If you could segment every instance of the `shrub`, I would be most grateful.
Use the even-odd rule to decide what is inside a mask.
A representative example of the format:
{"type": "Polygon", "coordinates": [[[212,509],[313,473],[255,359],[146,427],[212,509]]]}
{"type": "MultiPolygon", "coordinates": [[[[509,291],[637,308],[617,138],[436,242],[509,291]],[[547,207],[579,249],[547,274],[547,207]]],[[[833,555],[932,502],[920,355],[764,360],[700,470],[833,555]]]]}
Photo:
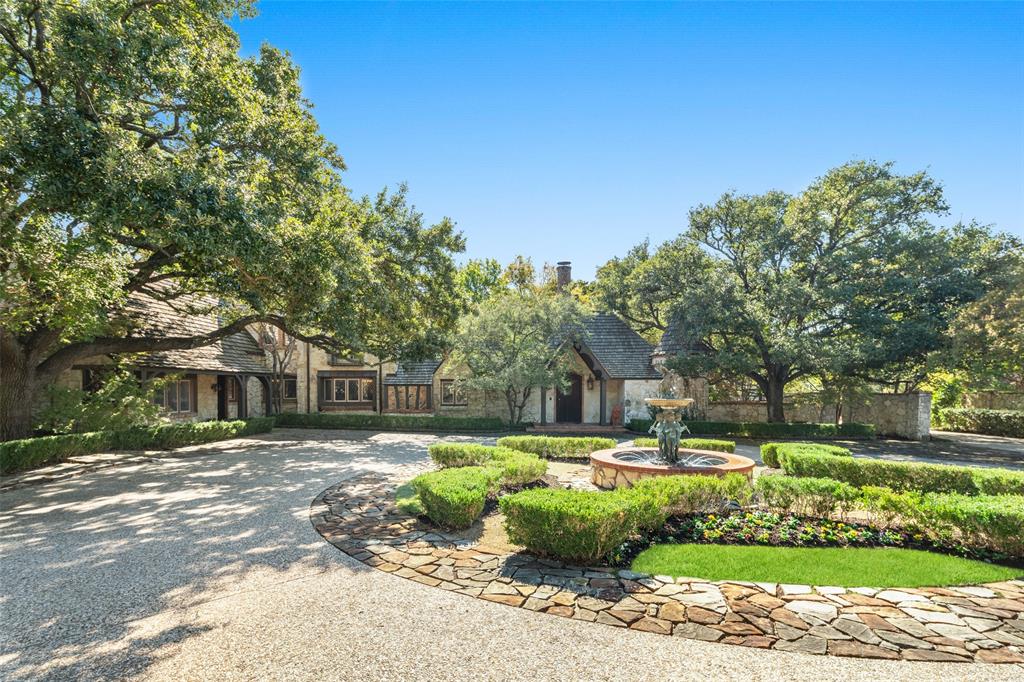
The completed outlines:
{"type": "Polygon", "coordinates": [[[763,463],[767,466],[774,468],[780,468],[780,452],[817,452],[840,456],[852,456],[851,451],[843,447],[825,444],[811,443],[786,443],[773,442],[760,445],[760,452],[763,463]]]}
{"type": "Polygon", "coordinates": [[[429,472],[413,479],[412,484],[428,517],[436,524],[444,528],[457,529],[468,528],[482,513],[487,495],[500,475],[500,470],[481,467],[462,467],[429,472]]]}
{"type": "Polygon", "coordinates": [[[825,518],[838,511],[845,515],[860,500],[860,491],[847,483],[825,478],[799,478],[777,475],[766,475],[758,478],[753,489],[764,505],[774,511],[783,512],[791,512],[798,515],[825,518]]]}
{"type": "Polygon", "coordinates": [[[548,458],[574,458],[583,459],[588,458],[590,453],[597,450],[612,448],[617,444],[614,439],[598,437],[563,437],[523,435],[525,436],[508,436],[501,438],[497,441],[498,446],[534,454],[548,458]]]}
{"type": "Polygon", "coordinates": [[[386,431],[443,432],[495,432],[524,429],[525,425],[508,425],[499,418],[483,417],[459,417],[403,415],[357,414],[337,413],[282,413],[277,416],[279,426],[336,429],[370,429],[386,431]]]}
{"type": "Polygon", "coordinates": [[[559,489],[535,488],[500,498],[500,507],[506,518],[505,524],[510,541],[525,546],[533,552],[570,561],[588,562],[602,558],[617,548],[636,530],[639,517],[637,500],[626,491],[599,492],[559,489]]]}
{"type": "Polygon", "coordinates": [[[986,495],[977,496],[931,493],[923,496],[914,508],[916,519],[921,526],[941,535],[951,533],[973,547],[985,547],[1014,556],[1021,556],[1024,552],[1024,497],[1013,495],[990,496],[986,495]]]}
{"type": "Polygon", "coordinates": [[[63,462],[72,457],[98,453],[106,451],[140,449],[167,449],[248,435],[271,430],[275,422],[275,417],[263,417],[246,420],[187,423],[166,425],[117,431],[104,431],[33,438],[0,443],[0,472],[5,474],[53,463],[63,462]]]}
{"type": "Polygon", "coordinates": [[[453,467],[476,466],[483,465],[491,459],[496,448],[479,444],[459,443],[437,443],[429,446],[428,451],[432,460],[443,468],[453,467]]]}
{"type": "Polygon", "coordinates": [[[947,430],[1001,436],[1024,438],[1024,411],[979,409],[971,408],[947,408],[939,411],[937,420],[940,427],[947,430]]]}
{"type": "MultiPolygon", "coordinates": [[[[731,441],[695,438],[687,438],[680,441],[679,448],[735,453],[735,442],[731,441]]],[[[653,438],[638,438],[633,440],[636,447],[658,447],[657,439],[653,438]]]]}
{"type": "Polygon", "coordinates": [[[425,514],[425,509],[411,480],[407,482],[397,488],[395,492],[395,503],[397,508],[404,513],[413,516],[417,516],[425,514]]]}
{"type": "Polygon", "coordinates": [[[494,448],[494,452],[489,465],[501,471],[501,480],[504,485],[516,487],[528,484],[538,480],[546,474],[548,465],[546,461],[534,455],[504,448],[494,448]]]}
{"type": "Polygon", "coordinates": [[[718,512],[734,501],[741,505],[749,501],[751,493],[749,480],[743,474],[729,474],[724,477],[698,475],[649,477],[636,482],[633,487],[622,492],[633,496],[638,501],[639,527],[654,529],[664,525],[667,516],[701,512],[718,512]]]}
{"type": "MultiPolygon", "coordinates": [[[[869,439],[877,437],[874,425],[853,423],[835,424],[740,422],[685,421],[690,433],[704,435],[713,435],[750,438],[842,438],[869,439]]],[[[632,432],[647,433],[652,423],[650,420],[630,420],[628,427],[632,432]]]]}
{"type": "Polygon", "coordinates": [[[793,476],[830,478],[843,481],[858,487],[869,486],[887,487],[897,491],[946,492],[974,495],[992,492],[1007,494],[1024,495],[1024,472],[999,469],[987,469],[970,467],[835,456],[807,451],[784,452],[781,458],[781,464],[786,473],[793,476]]]}

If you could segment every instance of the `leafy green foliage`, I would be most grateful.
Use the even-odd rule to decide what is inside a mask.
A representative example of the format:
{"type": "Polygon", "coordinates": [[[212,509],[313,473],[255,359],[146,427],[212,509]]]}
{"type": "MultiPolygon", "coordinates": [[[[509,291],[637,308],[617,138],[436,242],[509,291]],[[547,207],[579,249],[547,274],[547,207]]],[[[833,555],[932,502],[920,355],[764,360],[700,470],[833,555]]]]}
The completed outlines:
{"type": "MultiPolygon", "coordinates": [[[[735,453],[735,442],[731,441],[709,439],[693,438],[680,439],[679,448],[735,453]]],[[[633,441],[635,446],[640,447],[658,447],[657,439],[653,438],[637,438],[633,441]]]]}
{"type": "Polygon", "coordinates": [[[604,557],[621,545],[637,529],[638,515],[638,501],[630,495],[617,492],[599,492],[537,488],[502,497],[499,501],[509,539],[514,543],[525,546],[533,552],[572,561],[591,561],[604,557]]]}
{"type": "Polygon", "coordinates": [[[969,408],[951,408],[940,410],[937,415],[936,423],[939,428],[952,431],[1024,438],[1024,411],[1006,410],[996,410],[969,408]]]}
{"type": "Polygon", "coordinates": [[[597,450],[612,448],[616,446],[616,441],[610,438],[598,437],[566,437],[526,435],[522,436],[507,436],[500,438],[497,442],[498,446],[538,455],[547,458],[587,459],[591,453],[597,450]]]}
{"type": "Polygon", "coordinates": [[[429,446],[428,451],[432,460],[443,468],[451,468],[471,466],[486,466],[500,471],[502,483],[511,486],[520,486],[538,480],[547,472],[547,463],[534,455],[503,447],[497,447],[463,443],[438,443],[429,446]]]}
{"type": "Polygon", "coordinates": [[[800,516],[824,518],[838,512],[844,515],[851,509],[860,498],[860,493],[855,487],[843,482],[825,478],[802,478],[774,475],[762,475],[756,481],[754,490],[759,499],[768,509],[778,512],[790,512],[800,516]]]}
{"type": "MultiPolygon", "coordinates": [[[[801,438],[836,438],[869,439],[877,437],[874,425],[853,423],[831,424],[748,422],[726,422],[686,421],[691,433],[706,435],[716,435],[746,438],[774,438],[778,437],[801,438]]],[[[632,432],[647,433],[652,421],[632,419],[627,426],[632,432]]]]}
{"type": "Polygon", "coordinates": [[[205,422],[164,425],[118,431],[100,431],[15,440],[0,443],[0,472],[5,474],[49,464],[65,461],[70,457],[120,450],[155,449],[170,449],[270,431],[274,425],[274,417],[263,417],[246,420],[205,422]]]}
{"type": "Polygon", "coordinates": [[[513,430],[500,419],[485,417],[458,417],[436,416],[323,413],[288,413],[276,415],[280,427],[300,427],[334,429],[378,429],[384,431],[440,432],[496,432],[513,430]]]}
{"type": "Polygon", "coordinates": [[[780,468],[780,453],[789,453],[806,452],[828,454],[838,456],[852,456],[851,451],[846,448],[838,446],[816,443],[779,443],[773,442],[760,445],[760,452],[763,463],[769,467],[780,468]]]}
{"type": "Polygon", "coordinates": [[[675,476],[660,476],[641,479],[631,488],[622,492],[631,496],[636,500],[642,515],[639,524],[641,528],[655,530],[661,527],[669,516],[674,515],[707,512],[720,512],[733,502],[742,506],[750,501],[751,485],[746,476],[739,474],[729,474],[723,477],[697,475],[675,476]]]}
{"type": "Polygon", "coordinates": [[[413,479],[412,484],[416,491],[428,517],[439,527],[455,529],[468,528],[482,513],[487,496],[496,483],[500,475],[498,470],[481,467],[462,467],[429,472],[413,479]]]}
{"type": "Polygon", "coordinates": [[[40,430],[55,433],[81,433],[102,430],[123,430],[135,427],[155,425],[161,422],[160,408],[152,401],[153,392],[161,390],[170,376],[142,384],[126,369],[114,369],[104,377],[99,387],[93,392],[55,386],[51,386],[47,392],[48,406],[39,414],[37,426],[40,430]]]}
{"type": "Polygon", "coordinates": [[[1024,472],[1002,469],[969,467],[836,456],[807,450],[791,451],[780,450],[778,455],[783,471],[792,476],[829,478],[844,481],[855,486],[879,486],[899,491],[943,492],[960,493],[965,495],[1004,494],[1024,495],[1024,472]]]}
{"type": "Polygon", "coordinates": [[[708,580],[776,581],[797,584],[851,586],[871,585],[878,587],[913,587],[972,584],[1012,579],[1020,569],[920,550],[860,547],[775,547],[720,545],[662,544],[653,546],[635,558],[631,567],[635,571],[660,575],[683,576],[701,576],[708,580]]]}
{"type": "Polygon", "coordinates": [[[524,409],[533,391],[540,386],[565,388],[571,367],[573,342],[583,336],[584,310],[571,296],[527,290],[510,292],[489,297],[461,321],[449,362],[454,366],[467,370],[463,381],[469,389],[495,392],[505,397],[510,423],[517,424],[522,421],[524,409]]]}

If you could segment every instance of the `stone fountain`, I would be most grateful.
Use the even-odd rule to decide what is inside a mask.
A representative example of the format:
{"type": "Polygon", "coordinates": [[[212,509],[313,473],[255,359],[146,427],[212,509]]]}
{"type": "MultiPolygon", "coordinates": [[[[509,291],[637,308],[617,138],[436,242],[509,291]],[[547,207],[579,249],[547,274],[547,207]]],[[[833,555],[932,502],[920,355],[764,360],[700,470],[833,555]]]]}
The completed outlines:
{"type": "Polygon", "coordinates": [[[602,488],[630,487],[639,479],[655,476],[676,475],[714,475],[721,476],[735,472],[751,477],[755,466],[754,461],[746,457],[724,452],[679,448],[682,433],[689,431],[681,419],[681,411],[693,403],[693,399],[649,398],[646,403],[658,410],[650,432],[657,435],[658,448],[634,447],[620,447],[597,451],[590,455],[593,483],[602,488]]]}

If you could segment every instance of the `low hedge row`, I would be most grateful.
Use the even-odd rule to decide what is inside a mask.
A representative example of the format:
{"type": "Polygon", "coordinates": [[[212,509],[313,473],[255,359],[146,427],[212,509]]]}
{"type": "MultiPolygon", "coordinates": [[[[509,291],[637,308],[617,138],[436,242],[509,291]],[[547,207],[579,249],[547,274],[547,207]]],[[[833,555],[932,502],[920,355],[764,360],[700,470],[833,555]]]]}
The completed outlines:
{"type": "Polygon", "coordinates": [[[965,408],[948,408],[938,411],[937,426],[945,430],[1001,436],[1024,438],[1024,411],[965,408]]]}
{"type": "MultiPolygon", "coordinates": [[[[685,439],[680,439],[679,448],[722,452],[731,453],[735,453],[735,442],[731,441],[696,438],[689,438],[685,439]]],[[[658,447],[658,441],[654,438],[637,438],[633,440],[635,447],[658,447]]]]}
{"type": "Polygon", "coordinates": [[[261,417],[247,420],[199,422],[163,425],[119,431],[107,431],[49,436],[10,441],[0,443],[0,473],[6,474],[64,461],[71,457],[119,450],[170,449],[270,431],[275,423],[275,417],[261,417]]]}
{"type": "Polygon", "coordinates": [[[852,456],[851,450],[839,446],[816,443],[784,443],[773,442],[760,445],[760,452],[763,463],[769,467],[780,468],[780,453],[815,452],[840,456],[852,456]]]}
{"type": "Polygon", "coordinates": [[[498,446],[538,455],[547,458],[558,458],[587,459],[592,452],[598,450],[612,448],[618,445],[614,439],[601,437],[567,437],[525,435],[501,437],[497,442],[498,446]]]}
{"type": "Polygon", "coordinates": [[[799,478],[777,475],[762,475],[755,482],[754,491],[761,504],[771,510],[783,513],[790,512],[797,515],[818,518],[826,518],[837,512],[844,514],[857,506],[861,500],[861,491],[847,483],[826,478],[799,478]]]}
{"type": "Polygon", "coordinates": [[[514,486],[524,485],[540,479],[547,472],[547,463],[536,455],[504,447],[498,447],[464,443],[440,443],[429,446],[428,451],[432,460],[442,468],[454,468],[472,466],[485,466],[499,469],[502,473],[502,481],[505,485],[514,486]]]}
{"type": "Polygon", "coordinates": [[[639,500],[641,517],[638,523],[640,528],[654,530],[662,527],[669,516],[705,512],[720,512],[732,504],[746,505],[751,497],[751,487],[746,475],[733,473],[723,477],[698,475],[653,477],[640,480],[626,493],[639,500]]]}
{"type": "MultiPolygon", "coordinates": [[[[839,424],[736,422],[686,421],[686,424],[691,433],[703,435],[714,435],[751,438],[820,438],[824,439],[837,438],[868,439],[875,438],[877,433],[874,425],[853,423],[839,424]]],[[[648,433],[653,421],[641,419],[632,419],[627,426],[630,431],[641,433],[648,433]]]]}
{"type": "Polygon", "coordinates": [[[336,429],[371,429],[387,431],[440,432],[494,432],[524,430],[526,425],[510,425],[498,418],[486,417],[465,417],[330,413],[283,413],[276,416],[278,426],[292,427],[336,429]]]}
{"type": "Polygon", "coordinates": [[[967,495],[1024,495],[1024,472],[1004,469],[984,468],[847,457],[806,450],[782,450],[778,451],[781,468],[790,476],[828,478],[846,482],[856,487],[878,486],[900,491],[912,491],[962,494],[967,495]]]}

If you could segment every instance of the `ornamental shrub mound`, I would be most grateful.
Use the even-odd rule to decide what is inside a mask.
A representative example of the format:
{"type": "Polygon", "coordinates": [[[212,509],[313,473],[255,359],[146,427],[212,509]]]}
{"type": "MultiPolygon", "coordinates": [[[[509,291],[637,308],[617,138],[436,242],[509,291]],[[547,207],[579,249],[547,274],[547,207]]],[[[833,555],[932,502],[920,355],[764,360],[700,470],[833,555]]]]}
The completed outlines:
{"type": "Polygon", "coordinates": [[[537,554],[556,557],[570,561],[588,562],[600,559],[619,547],[638,528],[638,503],[633,496],[617,492],[600,492],[560,489],[537,488],[502,497],[499,505],[506,518],[505,525],[510,541],[525,546],[537,554]]]}
{"type": "Polygon", "coordinates": [[[640,479],[633,487],[621,492],[633,497],[638,503],[640,516],[639,527],[653,530],[663,526],[668,516],[704,512],[720,512],[732,502],[743,505],[750,501],[751,493],[750,483],[745,475],[732,473],[722,477],[698,475],[663,476],[640,479]]]}
{"type": "Polygon", "coordinates": [[[488,494],[499,478],[501,473],[498,469],[482,467],[463,467],[440,470],[423,474],[413,479],[412,484],[428,517],[436,524],[444,528],[455,529],[468,528],[482,513],[488,494]]]}
{"type": "Polygon", "coordinates": [[[860,491],[847,483],[826,478],[799,478],[777,475],[761,475],[754,484],[754,491],[761,502],[771,510],[782,513],[791,512],[798,515],[822,518],[827,517],[838,511],[844,515],[857,504],[860,498],[860,491]]]}
{"type": "Polygon", "coordinates": [[[598,437],[565,437],[524,435],[522,436],[508,436],[498,439],[497,443],[498,447],[505,447],[520,451],[534,454],[547,458],[587,459],[592,452],[598,450],[612,448],[617,444],[614,439],[598,437]]]}
{"type": "Polygon", "coordinates": [[[971,467],[847,457],[842,457],[803,450],[797,451],[782,450],[779,460],[783,470],[791,476],[829,478],[846,482],[857,487],[880,486],[899,491],[912,491],[950,493],[973,495],[994,493],[1003,494],[1024,495],[1024,472],[1001,469],[988,469],[971,467]]]}
{"type": "Polygon", "coordinates": [[[938,411],[937,425],[941,428],[952,431],[1011,437],[1024,438],[1024,411],[1012,410],[998,410],[967,408],[949,408],[938,411]]]}
{"type": "Polygon", "coordinates": [[[500,470],[501,480],[504,485],[515,487],[523,486],[538,480],[546,474],[548,465],[546,461],[534,455],[504,448],[494,448],[494,452],[487,466],[500,470]]]}
{"type": "Polygon", "coordinates": [[[780,468],[780,454],[794,452],[815,452],[840,456],[853,456],[849,449],[839,446],[817,443],[783,442],[772,442],[761,445],[760,452],[763,463],[767,466],[774,468],[780,468]]]}
{"type": "MultiPolygon", "coordinates": [[[[685,439],[680,439],[679,448],[722,452],[731,453],[735,453],[735,442],[732,441],[696,438],[689,438],[685,439]]],[[[633,440],[635,447],[658,447],[658,443],[656,438],[637,438],[633,440]]]]}

